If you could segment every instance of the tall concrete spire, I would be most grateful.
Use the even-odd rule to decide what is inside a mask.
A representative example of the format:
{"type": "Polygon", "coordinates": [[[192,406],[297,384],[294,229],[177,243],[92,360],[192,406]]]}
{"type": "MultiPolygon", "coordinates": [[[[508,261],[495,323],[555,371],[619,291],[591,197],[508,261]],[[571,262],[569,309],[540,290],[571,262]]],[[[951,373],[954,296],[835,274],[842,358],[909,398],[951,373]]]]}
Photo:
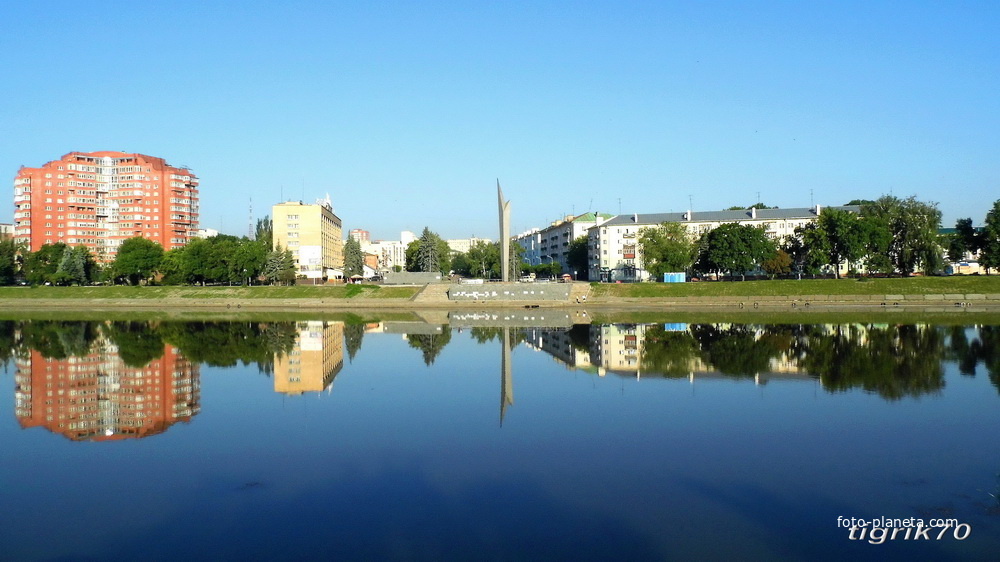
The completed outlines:
{"type": "Polygon", "coordinates": [[[501,281],[506,283],[511,281],[510,274],[510,202],[504,200],[503,193],[498,178],[497,181],[498,202],[499,210],[500,240],[501,281]]]}

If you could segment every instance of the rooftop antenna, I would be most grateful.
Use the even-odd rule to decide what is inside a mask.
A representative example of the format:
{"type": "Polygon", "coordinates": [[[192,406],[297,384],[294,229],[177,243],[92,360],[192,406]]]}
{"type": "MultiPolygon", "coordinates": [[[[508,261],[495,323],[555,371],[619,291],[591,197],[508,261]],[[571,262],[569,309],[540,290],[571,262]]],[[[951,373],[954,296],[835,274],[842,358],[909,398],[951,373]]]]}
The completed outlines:
{"type": "Polygon", "coordinates": [[[689,194],[689,210],[694,210],[692,209],[693,205],[692,200],[692,196],[693,195],[689,194]]]}
{"type": "Polygon", "coordinates": [[[756,206],[756,204],[761,202],[760,195],[760,191],[757,191],[756,194],[756,199],[754,203],[756,206]]]}
{"type": "Polygon", "coordinates": [[[814,191],[811,187],[810,192],[810,207],[814,206],[814,191]]]}
{"type": "Polygon", "coordinates": [[[249,240],[254,240],[255,236],[253,220],[252,199],[252,195],[249,199],[249,203],[248,228],[248,236],[247,236],[249,240]]]}
{"type": "Polygon", "coordinates": [[[618,201],[618,206],[619,216],[621,213],[621,199],[619,196],[618,201]]]}

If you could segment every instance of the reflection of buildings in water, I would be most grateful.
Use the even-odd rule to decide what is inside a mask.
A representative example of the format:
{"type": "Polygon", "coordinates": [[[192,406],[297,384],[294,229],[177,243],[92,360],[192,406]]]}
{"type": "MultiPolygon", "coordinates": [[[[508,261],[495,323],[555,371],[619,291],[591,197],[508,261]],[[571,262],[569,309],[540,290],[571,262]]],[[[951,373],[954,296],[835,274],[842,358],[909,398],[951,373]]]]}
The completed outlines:
{"type": "MultiPolygon", "coordinates": [[[[639,378],[645,375],[654,375],[658,373],[643,371],[641,358],[646,334],[651,325],[637,324],[591,325],[591,362],[598,367],[598,373],[602,376],[608,373],[639,378]]],[[[767,373],[753,373],[756,382],[763,383],[770,379],[805,379],[809,377],[800,364],[799,358],[791,352],[786,352],[770,359],[767,373]]],[[[703,357],[696,355],[691,357],[685,367],[691,380],[697,377],[702,378],[727,377],[718,373],[715,367],[705,361],[703,357]]],[[[689,325],[681,323],[663,324],[664,332],[690,332],[689,325]]],[[[754,335],[757,340],[766,333],[763,329],[757,329],[754,335]]],[[[730,328],[732,324],[719,324],[720,329],[730,328]]]]}
{"type": "Polygon", "coordinates": [[[295,347],[286,355],[276,353],[274,363],[274,392],[289,394],[301,394],[307,392],[319,392],[328,388],[343,366],[344,354],[344,323],[336,322],[311,321],[297,323],[298,335],[295,347]]]}
{"type": "Polygon", "coordinates": [[[175,347],[167,345],[161,358],[152,361],[143,367],[128,367],[119,356],[118,348],[106,339],[99,339],[91,349],[96,350],[85,356],[62,359],[46,359],[36,350],[16,361],[16,415],[23,428],[42,426],[73,440],[102,441],[146,437],[161,433],[178,421],[187,422],[200,411],[200,375],[198,365],[190,363],[175,347]]]}
{"type": "Polygon", "coordinates": [[[591,362],[591,351],[578,349],[574,344],[569,330],[553,328],[526,328],[525,332],[525,344],[531,349],[544,352],[550,355],[558,362],[572,369],[593,370],[594,366],[591,362]]]}

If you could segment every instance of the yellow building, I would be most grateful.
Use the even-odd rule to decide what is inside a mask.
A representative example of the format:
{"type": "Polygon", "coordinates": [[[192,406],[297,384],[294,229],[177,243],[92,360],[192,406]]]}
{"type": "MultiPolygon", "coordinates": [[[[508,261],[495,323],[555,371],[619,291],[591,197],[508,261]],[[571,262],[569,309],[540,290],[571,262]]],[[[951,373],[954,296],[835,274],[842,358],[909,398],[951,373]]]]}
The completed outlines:
{"type": "Polygon", "coordinates": [[[334,214],[328,197],[313,204],[305,204],[300,201],[293,201],[277,204],[272,207],[273,242],[276,248],[280,247],[291,251],[295,262],[298,275],[313,279],[333,277],[333,270],[343,270],[342,220],[334,214]]]}
{"type": "Polygon", "coordinates": [[[343,323],[334,322],[311,321],[298,323],[298,337],[295,347],[286,355],[276,355],[274,366],[274,384],[275,392],[290,394],[301,394],[307,392],[319,392],[328,388],[343,366],[344,346],[344,338],[343,323]]]}

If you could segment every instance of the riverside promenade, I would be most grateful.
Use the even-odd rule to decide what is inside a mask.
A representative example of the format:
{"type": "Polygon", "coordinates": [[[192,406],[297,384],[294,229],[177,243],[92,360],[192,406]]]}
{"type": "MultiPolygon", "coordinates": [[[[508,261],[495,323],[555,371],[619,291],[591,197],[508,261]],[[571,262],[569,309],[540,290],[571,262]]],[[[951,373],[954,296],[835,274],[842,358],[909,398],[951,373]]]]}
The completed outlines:
{"type": "MultiPolygon", "coordinates": [[[[627,309],[648,310],[728,310],[751,309],[785,310],[850,309],[916,309],[932,311],[1000,310],[1000,293],[946,292],[851,294],[685,295],[628,296],[610,295],[588,283],[573,283],[557,298],[535,298],[525,289],[523,297],[497,300],[486,297],[474,300],[449,298],[448,291],[462,286],[454,284],[434,284],[417,287],[394,287],[383,292],[373,288],[346,294],[333,287],[316,287],[314,291],[296,293],[294,297],[282,296],[282,291],[268,292],[269,287],[239,288],[142,287],[126,288],[77,287],[13,288],[0,292],[0,310],[10,313],[35,310],[114,311],[144,310],[241,311],[293,311],[400,310],[444,309],[453,310],[520,308],[627,309]]],[[[518,284],[519,289],[531,284],[518,284]]]]}

